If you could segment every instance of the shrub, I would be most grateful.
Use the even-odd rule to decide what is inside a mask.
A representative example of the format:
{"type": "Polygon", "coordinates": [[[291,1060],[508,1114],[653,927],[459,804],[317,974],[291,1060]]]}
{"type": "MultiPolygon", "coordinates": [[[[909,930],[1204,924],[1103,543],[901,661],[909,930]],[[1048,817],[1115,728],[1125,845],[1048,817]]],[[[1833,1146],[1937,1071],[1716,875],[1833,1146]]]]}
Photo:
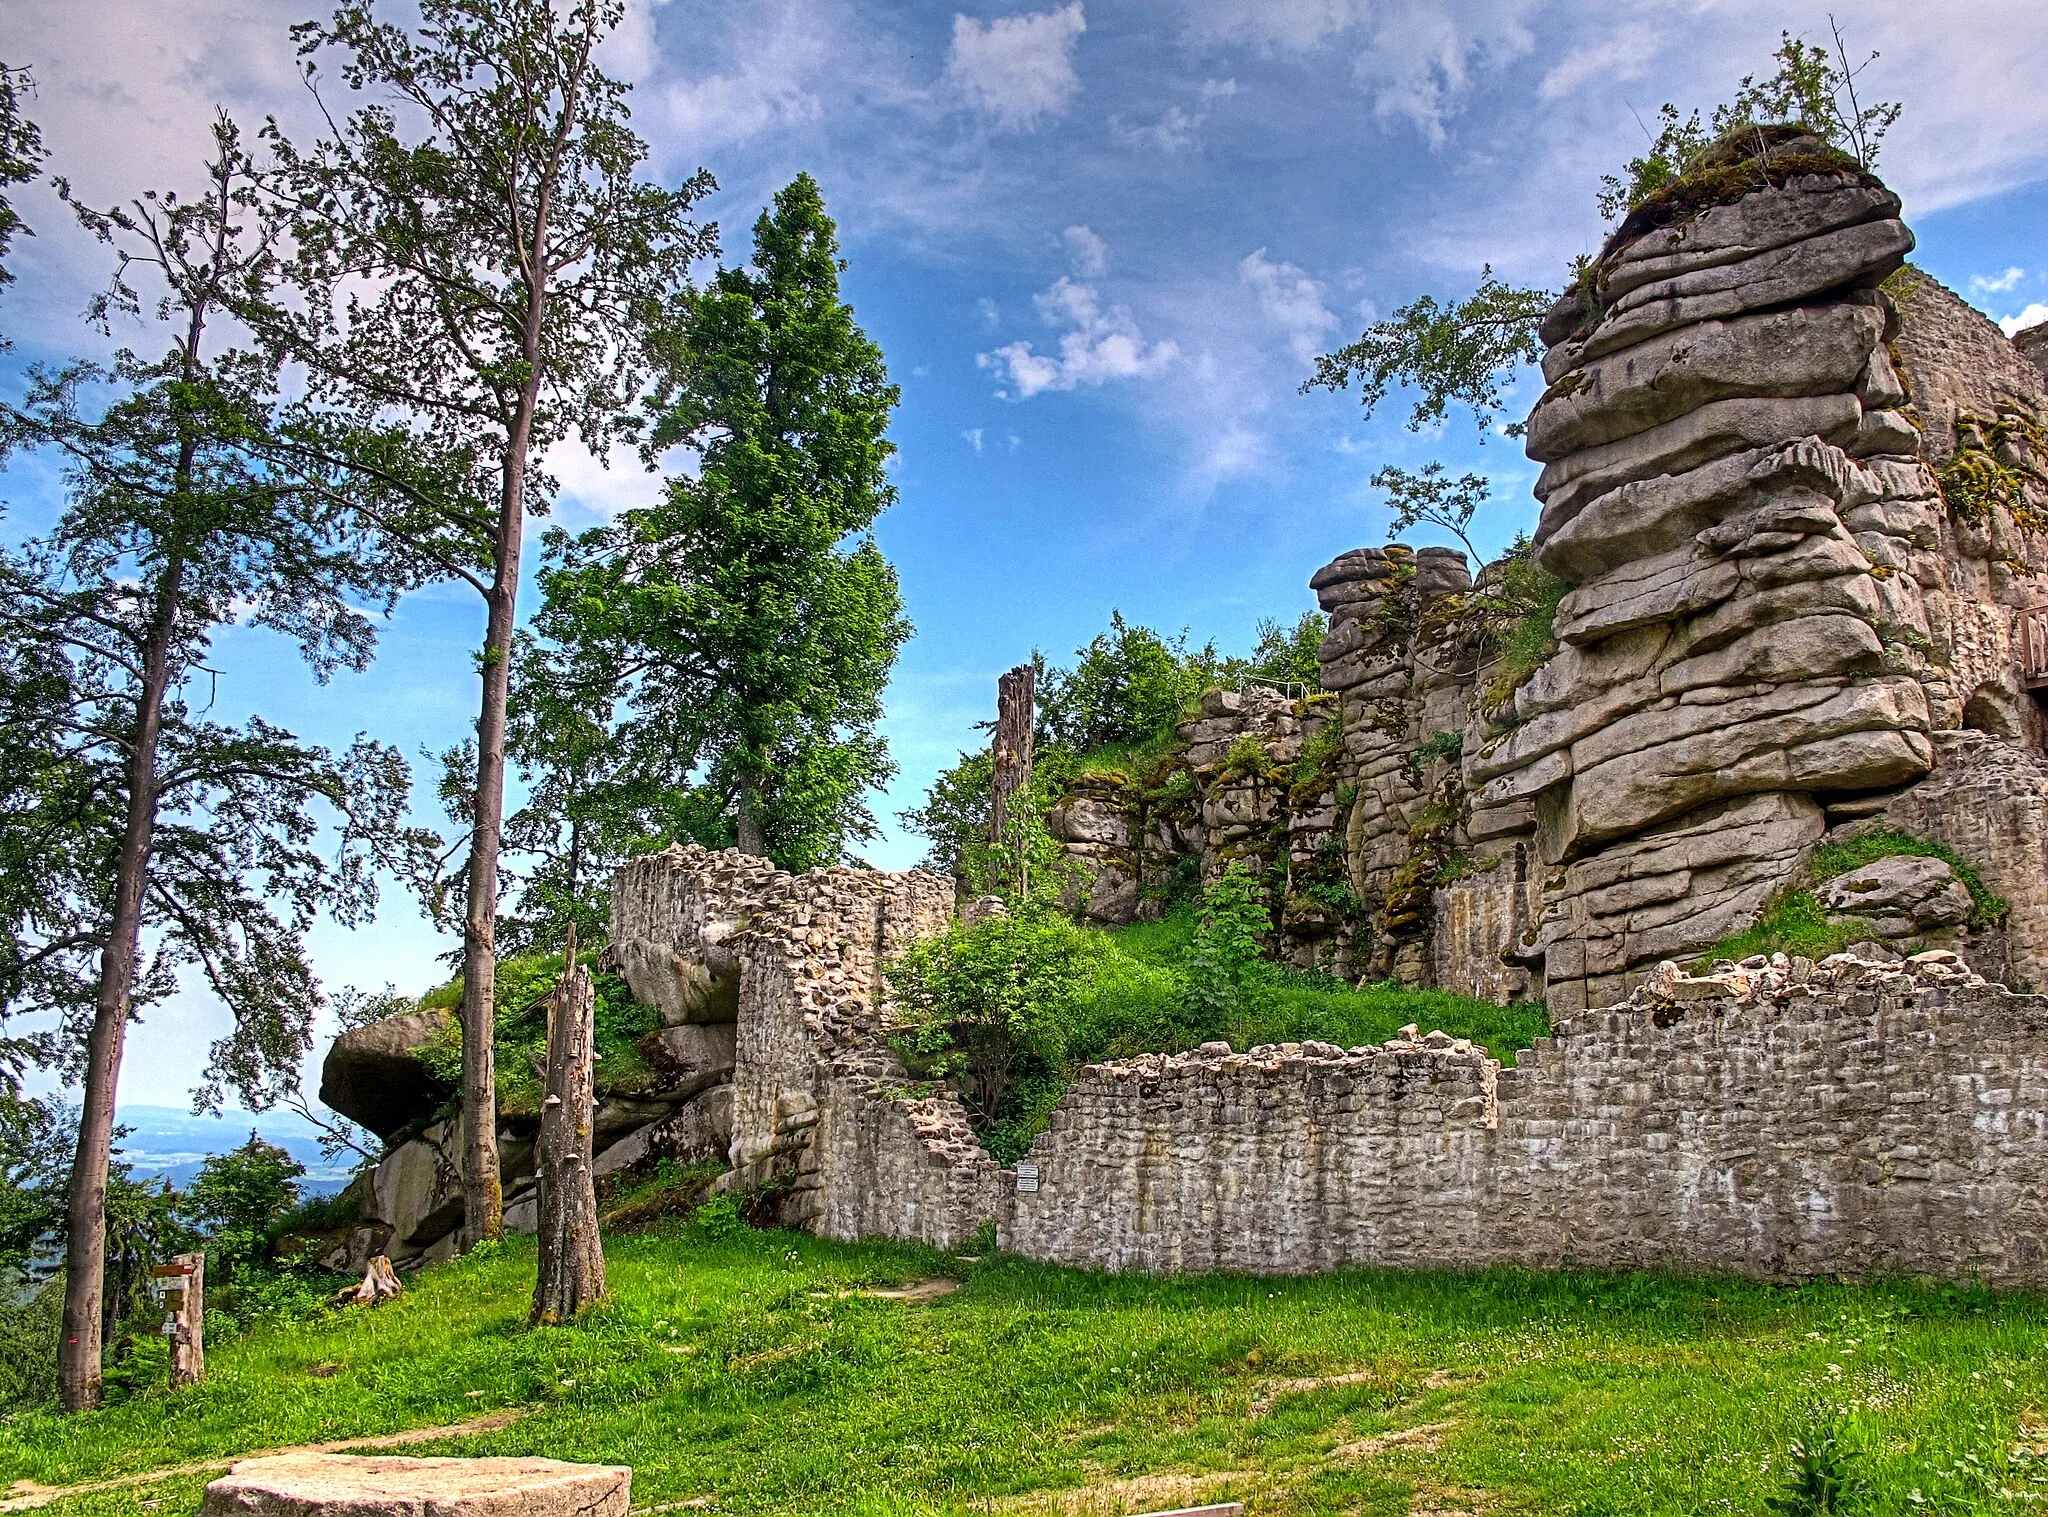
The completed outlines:
{"type": "Polygon", "coordinates": [[[1062,1067],[1077,1016],[1077,993],[1106,952],[1104,938],[1049,911],[1027,907],[1014,916],[988,918],[969,926],[956,924],[941,936],[918,943],[886,968],[904,1017],[892,1041],[916,1076],[953,1080],[977,1128],[989,1131],[1005,1115],[1012,1084],[1020,1076],[1049,1073],[1062,1067]]]}
{"type": "Polygon", "coordinates": [[[247,1142],[232,1151],[207,1157],[178,1203],[179,1216],[205,1238],[209,1265],[225,1283],[268,1261],[270,1240],[275,1225],[300,1206],[299,1182],[306,1168],[282,1148],[264,1141],[253,1130],[247,1142]]]}
{"type": "Polygon", "coordinates": [[[1184,960],[1186,978],[1185,1005],[1189,1021],[1213,1024],[1233,1019],[1244,1007],[1247,995],[1266,981],[1270,967],[1263,956],[1263,941],[1272,931],[1271,913],[1265,903],[1259,875],[1241,861],[1234,861],[1202,893],[1197,926],[1184,960]]]}
{"type": "Polygon", "coordinates": [[[713,1239],[726,1239],[740,1235],[747,1230],[747,1223],[739,1202],[731,1194],[720,1194],[709,1197],[696,1208],[692,1221],[713,1239]]]}

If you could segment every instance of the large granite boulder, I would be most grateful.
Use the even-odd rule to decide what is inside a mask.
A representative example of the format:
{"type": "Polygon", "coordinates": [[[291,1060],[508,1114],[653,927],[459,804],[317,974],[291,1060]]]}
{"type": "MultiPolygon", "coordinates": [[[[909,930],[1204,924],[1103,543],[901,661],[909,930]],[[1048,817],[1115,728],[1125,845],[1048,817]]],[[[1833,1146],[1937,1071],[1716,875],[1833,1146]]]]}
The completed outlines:
{"type": "Polygon", "coordinates": [[[423,1009],[343,1032],[330,1048],[322,1066],[319,1099],[325,1105],[387,1140],[411,1124],[432,1115],[454,1092],[415,1055],[444,1034],[452,1019],[447,1011],[423,1009]]]}

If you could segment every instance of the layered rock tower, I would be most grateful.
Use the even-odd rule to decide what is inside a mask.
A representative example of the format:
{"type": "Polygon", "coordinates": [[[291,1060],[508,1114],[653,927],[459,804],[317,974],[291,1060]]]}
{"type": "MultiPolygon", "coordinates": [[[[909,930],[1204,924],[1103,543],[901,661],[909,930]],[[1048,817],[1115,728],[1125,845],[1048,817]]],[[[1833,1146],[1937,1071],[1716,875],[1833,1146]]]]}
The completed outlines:
{"type": "MultiPolygon", "coordinates": [[[[1229,816],[1274,870],[1282,948],[1298,962],[1497,999],[1540,993],[1557,1014],[1621,1001],[1659,960],[1688,957],[1745,928],[1798,877],[1815,844],[1847,827],[1889,825],[1954,847],[2014,909],[2009,928],[1961,945],[1994,978],[2048,984],[2048,788],[2039,682],[2018,635],[2030,612],[2048,608],[2048,441],[2042,373],[1985,319],[1904,261],[1914,242],[1889,189],[1816,143],[1777,132],[1720,153],[1695,182],[1632,215],[1543,324],[1545,392],[1527,423],[1542,513],[1530,550],[1472,575],[1459,552],[1394,545],[1345,553],[1310,581],[1332,623],[1320,651],[1323,693],[1305,701],[1252,692],[1182,728],[1195,794],[1186,805],[1205,879],[1225,862],[1216,827],[1229,816]],[[1266,789],[1243,819],[1244,769],[1215,759],[1253,732],[1282,766],[1328,721],[1342,736],[1319,773],[1266,789]]],[[[1135,853],[1138,874],[1156,879],[1173,866],[1168,831],[1153,826],[1135,853]]],[[[1105,921],[1144,907],[1127,880],[1088,904],[1105,921]]],[[[1119,796],[1094,796],[1093,835],[1116,832],[1119,796]]]]}

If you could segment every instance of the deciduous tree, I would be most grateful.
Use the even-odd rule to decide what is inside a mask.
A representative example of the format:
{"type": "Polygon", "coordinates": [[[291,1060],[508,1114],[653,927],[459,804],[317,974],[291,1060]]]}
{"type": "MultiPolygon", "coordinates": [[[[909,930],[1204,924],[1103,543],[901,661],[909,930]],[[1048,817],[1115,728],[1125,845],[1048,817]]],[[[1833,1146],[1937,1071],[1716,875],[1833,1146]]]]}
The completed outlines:
{"type": "Polygon", "coordinates": [[[194,966],[234,1015],[233,1031],[214,1046],[202,1093],[216,1099],[224,1082],[261,1108],[294,1082],[319,998],[301,940],[316,910],[357,922],[375,905],[377,867],[405,867],[415,836],[403,826],[408,774],[397,752],[363,739],[338,757],[258,718],[237,727],[208,718],[214,672],[207,662],[218,628],[241,621],[294,640],[318,676],[367,664],[375,640],[371,613],[393,599],[390,565],[361,525],[346,481],[277,465],[275,371],[264,358],[222,346],[216,334],[236,303],[263,294],[277,267],[266,234],[253,226],[248,166],[232,124],[220,121],[207,193],[191,201],[156,193],[108,211],[76,206],[83,225],[120,251],[119,272],[92,312],[104,326],[126,316],[168,327],[168,351],[32,373],[25,402],[6,414],[12,440],[62,460],[69,497],[52,531],[0,556],[0,736],[28,766],[0,781],[1,1010],[53,1014],[63,1031],[42,1049],[84,1086],[67,1206],[66,1304],[59,1381],[68,1408],[98,1402],[109,1154],[127,1024],[173,987],[179,966],[194,966]],[[137,287],[147,277],[162,287],[152,302],[137,287]]]}
{"type": "Polygon", "coordinates": [[[310,80],[318,90],[317,59],[331,56],[356,103],[311,147],[296,147],[273,122],[267,133],[278,165],[270,187],[291,219],[297,303],[280,303],[255,317],[280,351],[304,364],[329,431],[308,440],[405,485],[407,505],[383,526],[433,571],[469,583],[485,601],[480,710],[467,806],[468,854],[456,898],[464,934],[462,1007],[465,1236],[472,1241],[502,1233],[492,1033],[508,700],[525,515],[546,511],[554,485],[537,462],[548,447],[575,435],[601,459],[627,433],[648,368],[643,341],[713,236],[690,219],[691,207],[713,184],[703,173],[671,191],[640,178],[647,147],[628,127],[627,86],[603,73],[595,53],[623,16],[623,0],[422,0],[411,28],[380,18],[375,0],[359,0],[295,31],[310,80]]]}

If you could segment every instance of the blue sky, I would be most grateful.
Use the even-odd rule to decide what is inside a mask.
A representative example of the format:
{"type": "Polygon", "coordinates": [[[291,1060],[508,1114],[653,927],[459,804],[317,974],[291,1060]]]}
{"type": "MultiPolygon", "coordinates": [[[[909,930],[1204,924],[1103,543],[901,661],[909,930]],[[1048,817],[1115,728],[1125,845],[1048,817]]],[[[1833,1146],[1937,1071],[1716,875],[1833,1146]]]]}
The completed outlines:
{"type": "MultiPolygon", "coordinates": [[[[766,197],[801,169],[816,175],[843,230],[849,296],[901,382],[895,506],[878,529],[917,627],[889,693],[886,728],[902,773],[876,810],[893,821],[991,712],[996,674],[1038,647],[1061,659],[1120,608],[1128,618],[1242,650],[1262,616],[1290,620],[1313,605],[1305,579],[1340,550],[1384,539],[1385,513],[1366,482],[1380,465],[1441,459],[1493,479],[1497,498],[1478,535],[1490,551],[1533,522],[1532,465],[1458,416],[1438,435],[1409,434],[1398,403],[1367,423],[1351,396],[1296,394],[1314,356],[1417,294],[1462,295],[1488,263],[1506,279],[1556,285],[1573,255],[1598,246],[1597,179],[1643,145],[1639,125],[1665,100],[1709,106],[1766,63],[1781,28],[1824,36],[1825,6],[1732,0],[1592,5],[1584,0],[1070,0],[1066,4],[636,0],[609,62],[636,85],[635,115],[663,178],[709,167],[723,186],[710,206],[733,259],[766,197]]],[[[1854,9],[1850,48],[1883,54],[1861,82],[1908,107],[1880,162],[1921,238],[1920,263],[1996,318],[2048,309],[2048,9],[2034,0],[1893,1],[1854,9]]],[[[303,130],[308,103],[293,74],[286,27],[315,9],[299,0],[14,0],[0,15],[0,58],[33,66],[54,167],[98,201],[190,182],[216,102],[252,123],[270,111],[303,130]]],[[[318,688],[272,638],[234,631],[221,644],[221,707],[264,714],[330,744],[364,730],[413,752],[457,742],[474,715],[479,604],[465,588],[415,595],[388,626],[377,667],[318,688]]],[[[0,316],[22,363],[91,349],[76,314],[106,263],[44,193],[19,197],[40,235],[19,247],[0,316]]],[[[316,963],[329,983],[425,988],[446,946],[396,891],[372,927],[316,932],[316,963]]],[[[204,995],[185,994],[134,1032],[123,1094],[135,1101],[182,1102],[222,1016],[204,995]]],[[[653,489],[645,474],[563,454],[563,522],[586,524],[653,489]]],[[[51,482],[28,465],[0,482],[17,532],[48,511],[51,482]]],[[[906,867],[922,846],[892,826],[870,859],[906,867]]]]}

